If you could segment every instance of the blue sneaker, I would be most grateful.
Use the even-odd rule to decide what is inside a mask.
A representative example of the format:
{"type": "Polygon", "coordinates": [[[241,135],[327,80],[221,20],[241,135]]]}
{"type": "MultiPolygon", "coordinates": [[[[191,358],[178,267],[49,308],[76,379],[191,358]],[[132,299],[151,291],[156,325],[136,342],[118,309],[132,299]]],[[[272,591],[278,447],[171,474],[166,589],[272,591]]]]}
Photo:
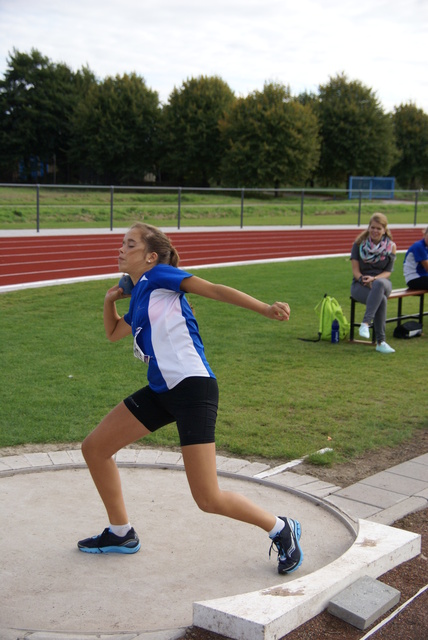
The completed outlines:
{"type": "Polygon", "coordinates": [[[101,534],[82,540],[77,543],[78,548],[83,552],[92,553],[113,553],[132,554],[137,552],[141,547],[138,536],[133,528],[123,537],[116,536],[107,527],[101,534]]]}
{"type": "Polygon", "coordinates": [[[280,517],[285,523],[284,528],[272,539],[272,543],[269,552],[269,558],[274,544],[278,553],[278,574],[284,574],[291,573],[297,570],[302,563],[303,559],[303,554],[299,542],[301,535],[301,526],[299,522],[290,518],[280,517]]]}

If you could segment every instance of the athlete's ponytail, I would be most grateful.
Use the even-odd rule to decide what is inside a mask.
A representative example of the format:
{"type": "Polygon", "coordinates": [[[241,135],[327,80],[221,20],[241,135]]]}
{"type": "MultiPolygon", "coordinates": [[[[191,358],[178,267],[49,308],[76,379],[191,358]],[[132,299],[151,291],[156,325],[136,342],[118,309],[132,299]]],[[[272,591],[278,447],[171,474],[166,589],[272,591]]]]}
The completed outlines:
{"type": "Polygon", "coordinates": [[[171,250],[169,264],[175,267],[178,267],[180,258],[179,259],[179,255],[177,251],[173,245],[171,245],[171,250]]]}
{"type": "Polygon", "coordinates": [[[158,256],[158,263],[169,264],[177,268],[179,264],[179,254],[171,242],[168,236],[156,227],[145,223],[138,222],[132,225],[131,229],[136,229],[140,231],[142,240],[144,241],[149,252],[155,252],[158,256]]]}

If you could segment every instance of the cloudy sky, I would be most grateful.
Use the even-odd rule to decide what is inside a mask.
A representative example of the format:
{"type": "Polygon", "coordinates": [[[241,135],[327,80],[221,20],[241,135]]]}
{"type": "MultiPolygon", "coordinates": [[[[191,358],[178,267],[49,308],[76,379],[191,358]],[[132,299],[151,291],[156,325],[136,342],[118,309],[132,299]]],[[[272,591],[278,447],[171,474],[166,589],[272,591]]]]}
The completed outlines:
{"type": "Polygon", "coordinates": [[[162,102],[166,102],[172,90],[189,78],[204,75],[221,77],[239,97],[262,88],[267,80],[289,85],[293,96],[305,91],[314,92],[331,77],[343,71],[350,80],[358,80],[374,91],[386,111],[392,111],[394,106],[411,101],[428,113],[428,0],[56,0],[0,0],[0,77],[4,76],[9,55],[14,49],[29,53],[33,47],[54,62],[64,62],[75,71],[87,65],[99,79],[132,72],[144,77],[148,87],[158,92],[162,102]]]}

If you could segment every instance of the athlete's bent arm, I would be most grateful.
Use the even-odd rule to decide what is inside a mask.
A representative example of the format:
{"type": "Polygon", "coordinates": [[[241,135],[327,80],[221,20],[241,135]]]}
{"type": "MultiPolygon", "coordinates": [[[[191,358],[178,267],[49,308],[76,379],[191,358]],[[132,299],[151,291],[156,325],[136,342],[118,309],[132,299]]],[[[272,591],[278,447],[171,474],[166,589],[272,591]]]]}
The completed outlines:
{"type": "Polygon", "coordinates": [[[116,285],[108,290],[104,300],[103,317],[106,336],[111,342],[115,342],[131,334],[132,330],[130,326],[118,313],[116,307],[116,300],[121,299],[123,296],[122,289],[116,285]]]}

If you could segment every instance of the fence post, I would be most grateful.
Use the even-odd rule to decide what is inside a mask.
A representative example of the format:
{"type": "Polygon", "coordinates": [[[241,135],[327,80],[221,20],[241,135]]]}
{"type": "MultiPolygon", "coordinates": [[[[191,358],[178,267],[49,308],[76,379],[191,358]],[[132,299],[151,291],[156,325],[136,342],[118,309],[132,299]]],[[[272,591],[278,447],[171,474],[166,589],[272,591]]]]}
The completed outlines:
{"type": "Polygon", "coordinates": [[[241,191],[241,205],[240,222],[240,226],[241,230],[243,228],[244,210],[244,188],[242,188],[241,191]]]}
{"type": "Polygon", "coordinates": [[[113,215],[114,195],[114,186],[111,186],[110,189],[110,231],[113,231],[113,215]]]}
{"type": "Polygon", "coordinates": [[[415,191],[415,199],[414,218],[414,226],[416,226],[417,222],[417,213],[418,201],[419,191],[415,191]]]}
{"type": "Polygon", "coordinates": [[[358,219],[357,226],[359,227],[361,223],[361,212],[362,196],[362,192],[363,191],[359,190],[359,202],[358,215],[358,219]]]}
{"type": "Polygon", "coordinates": [[[304,190],[302,190],[301,193],[301,198],[300,217],[300,228],[304,227],[303,226],[303,222],[304,206],[304,190]]]}
{"type": "Polygon", "coordinates": [[[180,186],[178,189],[178,217],[177,228],[180,229],[181,223],[181,193],[182,189],[180,186]]]}
{"type": "Polygon", "coordinates": [[[37,234],[40,230],[40,186],[38,183],[36,186],[36,226],[37,234]]]}

